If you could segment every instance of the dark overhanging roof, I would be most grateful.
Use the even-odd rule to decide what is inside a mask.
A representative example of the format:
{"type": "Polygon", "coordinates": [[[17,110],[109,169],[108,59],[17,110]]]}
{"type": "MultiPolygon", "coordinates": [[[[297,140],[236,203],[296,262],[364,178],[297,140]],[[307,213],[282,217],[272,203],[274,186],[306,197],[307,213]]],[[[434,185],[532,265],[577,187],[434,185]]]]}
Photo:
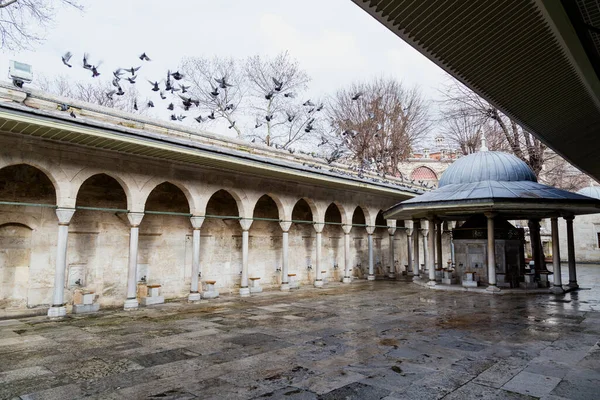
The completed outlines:
{"type": "Polygon", "coordinates": [[[599,4],[590,1],[528,0],[440,1],[390,0],[352,0],[400,37],[449,73],[500,109],[573,164],[600,180],[600,141],[596,135],[600,130],[600,82],[590,55],[592,50],[582,37],[581,27],[572,22],[573,8],[568,13],[563,4],[574,4],[579,12],[583,3],[600,8],[599,4]]]}

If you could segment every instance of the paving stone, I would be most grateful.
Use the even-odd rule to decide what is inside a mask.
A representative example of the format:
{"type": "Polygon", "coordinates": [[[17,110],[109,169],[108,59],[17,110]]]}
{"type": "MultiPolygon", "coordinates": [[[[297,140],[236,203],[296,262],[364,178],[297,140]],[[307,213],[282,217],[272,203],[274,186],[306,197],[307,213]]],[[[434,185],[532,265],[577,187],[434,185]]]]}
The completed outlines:
{"type": "Polygon", "coordinates": [[[589,369],[581,369],[571,370],[559,384],[554,389],[551,394],[574,400],[595,399],[599,398],[600,388],[600,365],[596,365],[595,370],[589,369]]]}
{"type": "Polygon", "coordinates": [[[560,378],[530,373],[531,372],[520,372],[503,386],[502,389],[531,396],[540,397],[547,395],[556,387],[561,380],[560,378]]]}
{"type": "Polygon", "coordinates": [[[132,358],[132,361],[144,367],[152,367],[150,366],[165,364],[196,357],[198,356],[198,354],[188,350],[184,349],[176,349],[172,350],[164,351],[162,352],[152,353],[142,356],[132,358]]]}

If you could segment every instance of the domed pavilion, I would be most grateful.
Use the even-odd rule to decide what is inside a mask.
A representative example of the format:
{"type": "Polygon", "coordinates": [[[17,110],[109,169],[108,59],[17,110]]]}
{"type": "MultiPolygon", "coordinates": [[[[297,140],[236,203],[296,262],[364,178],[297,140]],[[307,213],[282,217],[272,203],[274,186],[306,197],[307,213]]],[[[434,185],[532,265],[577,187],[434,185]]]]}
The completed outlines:
{"type": "MultiPolygon", "coordinates": [[[[488,150],[483,143],[481,151],[461,158],[455,162],[443,173],[437,189],[395,205],[384,213],[385,219],[412,220],[416,229],[423,219],[428,221],[430,233],[427,240],[427,264],[428,286],[435,286],[442,282],[452,284],[456,278],[466,287],[487,284],[487,291],[500,292],[500,287],[517,288],[541,287],[550,272],[546,270],[540,236],[540,219],[551,218],[553,253],[553,293],[563,292],[560,263],[558,229],[558,218],[565,218],[567,225],[568,259],[570,287],[577,287],[576,279],[573,228],[574,215],[600,213],[600,200],[538,183],[535,174],[527,164],[512,154],[488,150]],[[441,245],[442,223],[456,221],[452,234],[455,250],[455,268],[443,268],[442,259],[434,260],[436,244],[441,245]],[[532,245],[533,269],[525,264],[524,243],[524,231],[508,222],[516,220],[528,220],[532,245]]],[[[411,267],[416,276],[420,273],[417,265],[411,267]]]]}

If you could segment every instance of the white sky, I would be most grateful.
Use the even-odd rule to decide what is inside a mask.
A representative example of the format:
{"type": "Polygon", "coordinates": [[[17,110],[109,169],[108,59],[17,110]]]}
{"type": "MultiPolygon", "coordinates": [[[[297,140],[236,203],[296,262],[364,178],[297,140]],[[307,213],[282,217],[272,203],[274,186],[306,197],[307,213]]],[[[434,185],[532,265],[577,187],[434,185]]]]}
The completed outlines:
{"type": "MultiPolygon", "coordinates": [[[[217,1],[195,0],[166,1],[162,0],[82,0],[87,9],[82,13],[71,9],[62,9],[57,13],[55,25],[47,33],[47,40],[32,51],[0,54],[0,69],[8,70],[8,60],[13,59],[32,64],[35,73],[47,75],[68,74],[79,80],[91,79],[89,72],[75,66],[70,70],[62,64],[60,56],[69,49],[75,54],[71,61],[79,65],[83,52],[90,52],[93,63],[103,59],[102,78],[109,79],[110,71],[119,67],[141,65],[138,55],[145,51],[154,60],[140,71],[140,83],[147,84],[144,79],[161,80],[168,69],[175,69],[183,56],[225,56],[244,57],[256,54],[274,55],[287,49],[312,78],[309,94],[314,97],[322,96],[348,84],[379,76],[392,76],[411,86],[418,85],[426,97],[434,99],[439,97],[438,92],[448,75],[349,0],[221,0],[217,1]]],[[[216,126],[212,131],[222,131],[216,126]]],[[[138,89],[146,88],[138,83],[138,89]]]]}

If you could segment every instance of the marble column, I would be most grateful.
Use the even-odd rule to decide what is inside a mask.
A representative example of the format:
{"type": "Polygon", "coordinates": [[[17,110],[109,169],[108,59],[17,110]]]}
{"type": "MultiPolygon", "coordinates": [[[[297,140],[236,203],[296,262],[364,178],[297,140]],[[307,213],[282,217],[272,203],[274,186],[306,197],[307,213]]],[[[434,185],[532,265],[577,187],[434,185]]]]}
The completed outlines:
{"type": "Polygon", "coordinates": [[[575,249],[574,241],[573,224],[574,216],[565,216],[564,218],[566,222],[567,230],[567,238],[568,258],[569,280],[569,287],[574,288],[579,288],[577,281],[576,272],[575,249]]]}
{"type": "Polygon", "coordinates": [[[412,254],[413,248],[412,238],[413,234],[413,221],[405,221],[406,232],[407,238],[407,259],[406,276],[414,276],[413,252],[412,254]]]}
{"type": "Polygon", "coordinates": [[[560,294],[564,293],[562,286],[561,266],[560,259],[560,248],[558,226],[558,217],[552,217],[551,220],[552,249],[553,269],[553,287],[551,288],[551,292],[556,294],[560,294]]]}
{"type": "Polygon", "coordinates": [[[375,280],[374,267],[373,241],[373,235],[375,228],[374,226],[367,226],[366,228],[368,236],[368,257],[369,267],[367,280],[375,280]]]}
{"type": "Polygon", "coordinates": [[[414,220],[413,223],[414,228],[413,229],[413,267],[414,279],[420,279],[420,262],[419,245],[420,235],[419,237],[420,223],[418,220],[414,220]]]}
{"type": "Polygon", "coordinates": [[[289,230],[291,226],[292,222],[290,221],[281,221],[280,226],[283,232],[282,235],[282,283],[280,289],[282,291],[290,291],[289,278],[288,274],[289,272],[289,259],[288,255],[289,251],[289,230]]]}
{"type": "Polygon", "coordinates": [[[488,281],[489,285],[487,289],[489,291],[496,292],[501,290],[496,286],[496,267],[495,244],[494,218],[497,214],[489,212],[484,214],[487,218],[487,253],[488,281]]]}
{"type": "Polygon", "coordinates": [[[396,271],[394,245],[394,238],[396,231],[396,220],[391,220],[387,221],[388,225],[389,243],[389,258],[390,268],[388,277],[391,279],[395,279],[396,275],[399,271],[396,271]]]}
{"type": "MultiPolygon", "coordinates": [[[[428,223],[424,222],[422,225],[421,233],[423,250],[423,271],[421,271],[423,275],[428,276],[428,266],[429,264],[428,259],[430,255],[428,251],[428,240],[429,234],[428,223]]],[[[431,253],[432,258],[433,257],[433,253],[431,253]]]]}
{"type": "Polygon", "coordinates": [[[321,258],[322,244],[322,232],[324,228],[324,223],[316,223],[313,225],[316,232],[316,276],[314,286],[318,288],[323,287],[322,271],[322,262],[321,258]]]}
{"type": "Polygon", "coordinates": [[[350,271],[351,267],[350,248],[350,232],[352,228],[352,225],[341,225],[344,233],[344,255],[345,265],[344,276],[342,282],[345,283],[351,283],[351,278],[350,271]]]}
{"type": "Polygon", "coordinates": [[[436,230],[436,269],[441,271],[443,267],[443,259],[442,244],[443,222],[439,220],[437,220],[435,224],[436,230]]]}
{"type": "Polygon", "coordinates": [[[435,243],[436,239],[435,232],[435,219],[433,218],[428,219],[429,225],[429,232],[427,244],[427,249],[428,257],[426,258],[429,277],[428,286],[436,286],[435,273],[435,243]]]}
{"type": "Polygon", "coordinates": [[[240,219],[240,224],[242,228],[242,269],[240,290],[239,292],[240,296],[245,297],[250,296],[250,293],[248,281],[248,264],[249,242],[249,229],[252,224],[253,220],[249,219],[240,219]]]}
{"type": "Polygon", "coordinates": [[[70,222],[75,211],[75,209],[69,208],[57,208],[55,211],[58,218],[58,231],[57,248],[53,297],[52,304],[47,313],[48,316],[53,318],[66,316],[66,307],[64,303],[65,273],[66,275],[66,262],[68,238],[68,231],[70,222]]]}
{"type": "Polygon", "coordinates": [[[200,230],[205,218],[202,216],[192,216],[190,219],[193,228],[192,247],[192,261],[191,284],[190,293],[188,297],[188,301],[198,301],[202,298],[199,289],[200,263],[200,230]]]}
{"type": "Polygon", "coordinates": [[[144,216],[144,212],[129,212],[127,215],[130,225],[129,261],[128,269],[127,292],[127,296],[124,305],[124,310],[134,310],[138,308],[137,291],[137,266],[138,252],[139,230],[139,226],[144,216]]]}

